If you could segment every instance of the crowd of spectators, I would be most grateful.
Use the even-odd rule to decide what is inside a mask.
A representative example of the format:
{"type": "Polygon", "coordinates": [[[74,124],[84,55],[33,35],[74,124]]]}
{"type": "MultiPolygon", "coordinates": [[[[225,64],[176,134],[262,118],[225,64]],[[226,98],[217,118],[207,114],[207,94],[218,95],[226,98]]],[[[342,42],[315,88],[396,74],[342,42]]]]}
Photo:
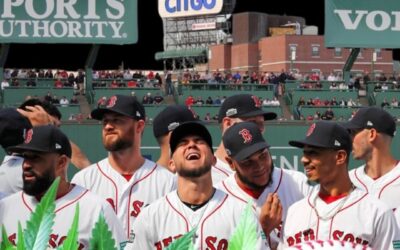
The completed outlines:
{"type": "MultiPolygon", "coordinates": [[[[213,98],[209,95],[205,101],[201,96],[195,97],[191,95],[190,95],[186,97],[185,101],[185,105],[190,107],[194,105],[198,106],[207,105],[213,105],[218,106],[222,104],[225,100],[227,96],[217,96],[213,98]]],[[[263,99],[262,97],[258,97],[263,106],[280,106],[280,102],[275,96],[271,99],[267,98],[263,99]]]]}
{"type": "Polygon", "coordinates": [[[309,98],[307,101],[302,95],[299,100],[297,104],[297,107],[308,106],[330,106],[351,107],[358,107],[362,106],[362,102],[361,104],[359,97],[355,100],[354,101],[351,97],[347,100],[346,101],[343,97],[338,101],[336,97],[332,97],[332,99],[328,100],[323,100],[318,97],[314,98],[309,98]]]}

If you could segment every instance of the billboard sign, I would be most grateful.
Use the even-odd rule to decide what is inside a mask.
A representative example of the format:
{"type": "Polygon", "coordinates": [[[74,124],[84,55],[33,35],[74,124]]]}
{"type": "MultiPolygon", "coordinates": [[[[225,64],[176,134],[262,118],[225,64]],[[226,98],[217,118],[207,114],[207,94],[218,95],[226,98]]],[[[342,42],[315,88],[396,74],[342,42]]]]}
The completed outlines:
{"type": "Polygon", "coordinates": [[[325,43],[326,47],[343,47],[366,48],[400,48],[400,5],[398,0],[325,0],[325,43]]]}
{"type": "Polygon", "coordinates": [[[223,7],[223,0],[158,0],[158,7],[159,15],[164,18],[186,17],[190,16],[205,15],[216,14],[220,13],[223,7]]]}
{"type": "Polygon", "coordinates": [[[137,0],[68,0],[2,0],[0,3],[0,43],[79,43],[102,44],[129,44],[136,43],[138,38],[137,31],[137,0]]]}
{"type": "Polygon", "coordinates": [[[209,22],[207,23],[193,23],[192,26],[192,30],[205,30],[216,29],[216,22],[209,22]]]}

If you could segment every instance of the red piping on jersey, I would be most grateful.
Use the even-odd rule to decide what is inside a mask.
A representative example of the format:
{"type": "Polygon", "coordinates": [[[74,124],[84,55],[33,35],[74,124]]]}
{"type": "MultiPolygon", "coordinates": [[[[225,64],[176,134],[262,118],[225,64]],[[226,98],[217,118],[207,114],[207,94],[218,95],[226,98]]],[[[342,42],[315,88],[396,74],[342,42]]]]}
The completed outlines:
{"type": "Polygon", "coordinates": [[[200,249],[203,249],[203,228],[205,221],[221,207],[224,203],[228,197],[228,195],[225,195],[225,196],[223,200],[219,206],[213,211],[208,215],[207,216],[202,222],[201,224],[201,228],[200,235],[201,233],[200,240],[201,240],[200,243],[200,249]]]}
{"type": "Polygon", "coordinates": [[[97,167],[101,173],[102,174],[108,179],[111,181],[115,188],[115,212],[117,215],[118,211],[118,189],[116,184],[112,178],[110,177],[104,172],[103,171],[100,167],[98,163],[97,162],[97,167]]]}
{"type": "Polygon", "coordinates": [[[24,195],[23,191],[22,193],[21,191],[21,197],[24,204],[31,213],[32,211],[32,210],[29,206],[25,200],[24,195]]]}
{"type": "MultiPolygon", "coordinates": [[[[89,190],[85,190],[85,191],[73,200],[70,202],[57,209],[56,209],[54,213],[56,213],[70,205],[78,201],[79,200],[85,195],[89,192],[89,190]]],[[[33,210],[26,201],[25,198],[24,194],[25,193],[21,192],[22,199],[24,204],[28,209],[29,210],[32,212],[33,210]]]]}
{"type": "Polygon", "coordinates": [[[183,219],[185,221],[186,227],[186,232],[189,232],[189,224],[187,220],[182,213],[181,213],[174,207],[170,201],[169,202],[168,196],[165,196],[166,199],[168,203],[174,211],[178,213],[178,215],[180,215],[183,219]]]}
{"type": "Polygon", "coordinates": [[[311,195],[312,195],[311,193],[308,197],[307,201],[309,205],[312,209],[312,210],[314,213],[317,219],[317,223],[316,227],[315,238],[316,236],[315,240],[318,240],[319,226],[319,222],[320,220],[318,216],[315,208],[310,201],[311,195]]]}
{"type": "MultiPolygon", "coordinates": [[[[274,193],[276,193],[278,190],[280,186],[283,176],[283,169],[279,169],[281,170],[281,173],[278,184],[276,188],[273,192],[274,193]]],[[[271,177],[272,179],[272,176],[271,177]]]]}
{"type": "MultiPolygon", "coordinates": [[[[225,181],[222,181],[222,185],[223,185],[226,191],[234,197],[243,202],[247,204],[247,201],[246,201],[233,193],[230,189],[229,190],[225,183],[225,181]]],[[[256,208],[254,204],[252,206],[255,211],[256,211],[256,208]]],[[[236,183],[236,180],[235,181],[236,183]]]]}
{"type": "Polygon", "coordinates": [[[359,177],[358,178],[357,171],[358,170],[357,168],[354,172],[354,174],[357,180],[360,182],[362,186],[364,186],[366,192],[368,193],[369,191],[366,185],[366,183],[365,185],[359,177]]]}
{"type": "Polygon", "coordinates": [[[379,193],[378,199],[379,198],[380,200],[381,196],[381,195],[384,189],[394,182],[398,179],[400,178],[400,175],[398,176],[391,181],[389,182],[385,185],[384,184],[384,188],[383,186],[381,190],[379,193]]]}
{"type": "Polygon", "coordinates": [[[85,190],[81,195],[75,198],[75,199],[61,207],[56,210],[55,209],[55,213],[56,213],[68,206],[71,205],[79,200],[85,195],[89,192],[89,190],[85,190]]]}
{"type": "Polygon", "coordinates": [[[224,170],[220,168],[219,168],[216,166],[211,166],[214,168],[218,170],[227,176],[229,176],[229,173],[228,173],[224,170]]]}
{"type": "Polygon", "coordinates": [[[145,179],[149,176],[154,172],[158,165],[156,164],[155,164],[152,170],[146,175],[140,179],[133,183],[130,189],[128,201],[127,207],[128,205],[127,222],[128,226],[127,231],[127,236],[129,240],[130,224],[130,207],[131,197],[132,191],[134,186],[140,182],[145,179]]]}

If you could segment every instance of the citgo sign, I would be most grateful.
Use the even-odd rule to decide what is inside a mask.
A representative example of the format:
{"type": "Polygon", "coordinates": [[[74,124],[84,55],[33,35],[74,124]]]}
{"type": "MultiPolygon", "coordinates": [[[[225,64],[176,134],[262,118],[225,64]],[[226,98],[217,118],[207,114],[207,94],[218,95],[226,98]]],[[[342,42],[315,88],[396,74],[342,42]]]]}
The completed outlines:
{"type": "Polygon", "coordinates": [[[158,5],[158,9],[159,13],[162,18],[167,18],[180,17],[201,15],[216,14],[221,12],[223,5],[223,0],[159,0],[158,5]]]}
{"type": "Polygon", "coordinates": [[[107,44],[131,44],[137,42],[137,0],[39,0],[0,0],[0,43],[84,43],[107,44]]]}

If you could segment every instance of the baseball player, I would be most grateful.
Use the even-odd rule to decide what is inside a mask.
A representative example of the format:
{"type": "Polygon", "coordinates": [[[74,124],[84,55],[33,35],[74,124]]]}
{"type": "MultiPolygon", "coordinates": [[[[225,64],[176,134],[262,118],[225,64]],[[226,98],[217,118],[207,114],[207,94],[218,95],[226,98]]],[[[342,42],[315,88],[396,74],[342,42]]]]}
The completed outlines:
{"type": "Polygon", "coordinates": [[[395,159],[391,152],[391,144],[396,131],[396,125],[392,116],[383,109],[375,107],[361,108],[355,115],[352,120],[343,125],[350,131],[353,141],[352,155],[355,159],[365,161],[364,165],[350,171],[350,177],[354,185],[365,190],[370,194],[384,202],[390,208],[394,210],[400,206],[400,199],[397,198],[400,191],[400,166],[399,161],[395,159]]]}
{"type": "Polygon", "coordinates": [[[6,228],[9,240],[15,244],[17,240],[18,222],[22,222],[22,227],[25,228],[27,222],[30,218],[38,203],[41,199],[56,177],[60,177],[60,182],[57,192],[55,204],[55,219],[49,241],[49,247],[56,248],[61,245],[67,235],[72,223],[71,219],[74,217],[76,204],[79,204],[80,209],[78,231],[78,237],[79,249],[89,249],[89,242],[92,234],[92,230],[100,215],[103,214],[116,243],[115,247],[121,249],[127,241],[121,224],[112,209],[107,202],[82,187],[67,182],[67,169],[70,159],[72,150],[68,139],[60,130],[52,125],[35,127],[27,131],[25,141],[18,145],[8,148],[8,151],[15,153],[23,157],[24,161],[22,166],[23,170],[23,190],[7,197],[0,201],[0,223],[6,228]]]}
{"type": "MultiPolygon", "coordinates": [[[[161,152],[160,156],[157,162],[158,165],[168,168],[169,166],[170,154],[169,141],[170,135],[172,130],[184,122],[197,120],[191,110],[189,110],[186,106],[180,105],[169,105],[164,109],[154,118],[153,123],[153,133],[157,141],[160,146],[161,152]]],[[[175,169],[169,169],[171,172],[175,173],[175,169]]]]}
{"type": "MultiPolygon", "coordinates": [[[[195,249],[227,249],[229,240],[238,224],[241,215],[247,203],[238,201],[231,196],[213,187],[210,170],[215,161],[213,153],[211,136],[205,126],[196,122],[186,122],[174,129],[170,139],[171,157],[170,164],[177,171],[178,179],[178,189],[146,207],[133,224],[134,240],[129,249],[165,249],[176,239],[195,228],[196,230],[193,240],[195,249]]],[[[257,225],[257,249],[269,249],[266,241],[262,239],[262,232],[254,213],[254,220],[257,225]]]]}
{"type": "Polygon", "coordinates": [[[302,162],[309,179],[320,184],[308,197],[292,205],[289,209],[283,229],[283,245],[290,246],[312,240],[332,240],[347,241],[368,246],[374,249],[384,250],[395,249],[399,239],[399,233],[393,213],[385,204],[373,197],[363,190],[353,186],[348,173],[348,165],[352,144],[350,136],[345,128],[333,122],[321,121],[311,125],[304,140],[288,142],[292,146],[302,148],[303,152],[302,162]]]}
{"type": "Polygon", "coordinates": [[[102,133],[103,145],[109,152],[108,157],[89,167],[82,170],[75,175],[72,182],[85,187],[104,198],[111,204],[123,225],[129,239],[132,228],[132,223],[140,213],[142,208],[175,189],[175,180],[174,175],[164,168],[149,160],[144,158],[140,153],[141,137],[144,131],[145,121],[145,112],[144,108],[135,98],[130,96],[117,95],[110,98],[105,108],[99,108],[92,111],[91,116],[95,119],[102,120],[102,133]]]}
{"type": "Polygon", "coordinates": [[[307,183],[307,179],[304,174],[297,171],[283,169],[274,167],[272,159],[269,150],[269,146],[263,137],[257,125],[252,122],[241,122],[233,125],[226,130],[222,139],[227,155],[226,160],[235,173],[227,178],[216,186],[237,199],[243,201],[252,200],[259,215],[270,194],[277,194],[282,206],[282,215],[277,224],[271,236],[271,240],[270,244],[271,248],[276,248],[279,242],[279,233],[283,216],[285,218],[289,206],[307,196],[311,188],[307,183]]]}
{"type": "MultiPolygon", "coordinates": [[[[62,115],[54,105],[35,99],[26,100],[17,110],[8,108],[0,111],[0,143],[4,148],[16,145],[23,141],[23,135],[26,129],[36,126],[52,124],[58,127],[61,125],[60,119],[62,115]]],[[[4,159],[0,167],[0,192],[2,192],[6,195],[20,191],[22,188],[22,165],[23,159],[17,156],[7,155],[4,159]]],[[[72,157],[71,162],[78,168],[82,168],[90,164],[87,158],[77,145],[70,141],[72,149],[72,157]]]]}
{"type": "MultiPolygon", "coordinates": [[[[262,109],[262,104],[258,97],[250,94],[237,94],[239,95],[230,96],[223,102],[219,111],[218,121],[221,125],[222,136],[227,129],[235,123],[246,121],[250,121],[256,123],[261,131],[264,132],[264,121],[268,120],[272,120],[277,117],[276,113],[266,111],[262,109]]],[[[212,167],[212,173],[213,183],[216,184],[228,177],[233,172],[226,160],[226,153],[222,140],[215,153],[217,160],[216,164],[212,167]]]]}

